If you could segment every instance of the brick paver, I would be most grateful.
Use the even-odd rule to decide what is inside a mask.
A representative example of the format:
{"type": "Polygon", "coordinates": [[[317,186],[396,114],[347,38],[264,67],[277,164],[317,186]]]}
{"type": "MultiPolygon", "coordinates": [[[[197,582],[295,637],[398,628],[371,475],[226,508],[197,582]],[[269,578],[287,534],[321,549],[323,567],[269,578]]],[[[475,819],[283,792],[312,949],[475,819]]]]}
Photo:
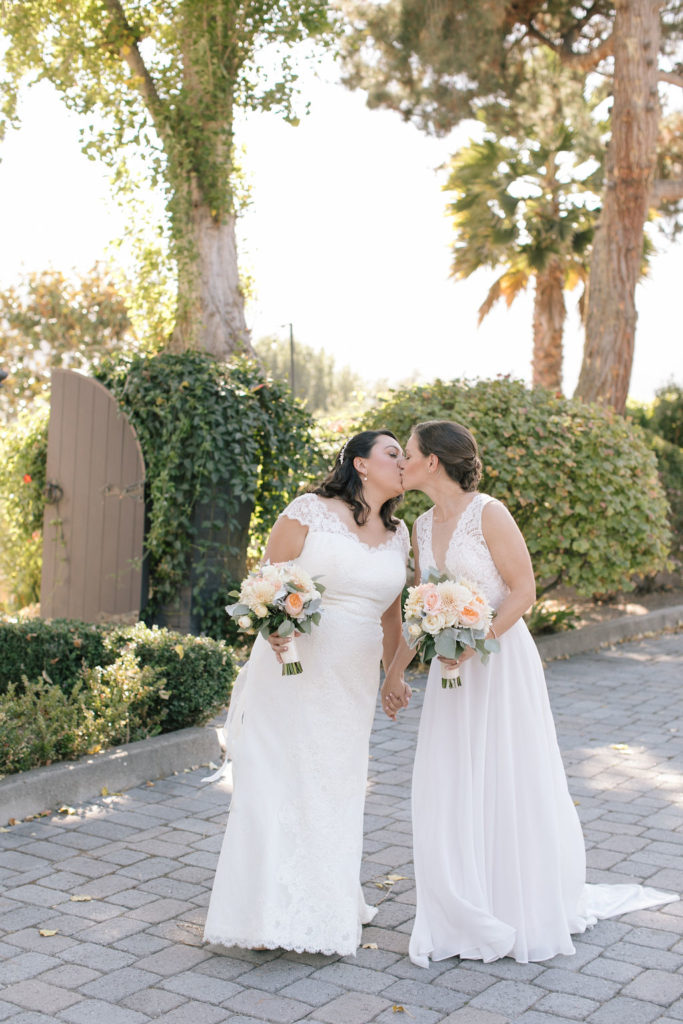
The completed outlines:
{"type": "MultiPolygon", "coordinates": [[[[377,917],[365,931],[357,958],[205,947],[200,936],[230,797],[226,785],[203,786],[204,767],[95,801],[71,814],[57,814],[17,824],[0,833],[0,1020],[18,1024],[143,1024],[154,1019],[169,1024],[362,1024],[404,1021],[408,1024],[613,1024],[683,1023],[683,903],[606,920],[576,940],[577,956],[533,964],[444,961],[424,971],[408,962],[407,946],[415,904],[409,802],[410,776],[424,677],[416,677],[414,702],[396,725],[378,712],[373,733],[362,875],[368,901],[379,905],[377,917]],[[406,876],[392,884],[387,875],[406,876]]],[[[683,659],[683,633],[662,636],[550,664],[547,677],[563,755],[585,833],[590,881],[637,881],[683,890],[683,731],[678,715],[683,659]]]]}

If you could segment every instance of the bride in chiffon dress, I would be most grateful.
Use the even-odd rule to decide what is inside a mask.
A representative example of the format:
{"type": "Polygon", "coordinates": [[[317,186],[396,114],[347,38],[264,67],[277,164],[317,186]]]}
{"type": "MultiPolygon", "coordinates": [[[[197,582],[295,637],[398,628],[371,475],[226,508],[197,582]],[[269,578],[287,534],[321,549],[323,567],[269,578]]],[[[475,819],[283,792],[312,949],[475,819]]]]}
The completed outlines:
{"type": "MultiPolygon", "coordinates": [[[[370,732],[376,706],[381,658],[388,665],[400,640],[400,594],[405,583],[409,538],[405,525],[390,515],[401,493],[400,446],[391,433],[367,431],[350,439],[320,492],[299,496],[285,509],[274,528],[266,554],[273,562],[294,560],[325,586],[321,624],[295,640],[304,673],[285,677],[269,643],[259,635],[232,695],[227,731],[228,749],[232,761],[234,792],[206,919],[204,939],[216,944],[355,955],[362,927],[376,912],[365,903],[359,881],[370,732]],[[349,503],[359,498],[366,503],[367,519],[359,525],[349,503]],[[389,511],[382,521],[378,510],[385,506],[389,511]]],[[[288,642],[275,637],[272,645],[279,651],[288,642]]]]}
{"type": "MultiPolygon", "coordinates": [[[[405,487],[423,490],[436,500],[435,506],[416,521],[412,538],[417,564],[424,580],[430,568],[476,583],[497,613],[491,634],[499,636],[500,648],[484,666],[477,656],[460,657],[462,686],[443,690],[438,658],[430,667],[417,743],[412,790],[414,859],[417,894],[416,916],[409,946],[410,959],[418,966],[454,956],[488,962],[507,955],[524,964],[576,952],[570,936],[592,926],[598,919],[675,900],[679,897],[632,884],[586,885],[585,847],[579,819],[568,789],[539,654],[521,615],[533,598],[533,575],[523,539],[508,512],[489,495],[474,492],[481,469],[473,436],[460,425],[440,422],[417,425],[406,448],[405,487]],[[506,581],[487,544],[486,533],[497,538],[504,571],[516,565],[529,584],[516,587],[514,576],[506,581]],[[443,527],[435,523],[435,511],[441,511],[443,527]]],[[[413,654],[401,645],[382,692],[393,716],[402,704],[400,672],[413,654]]]]}

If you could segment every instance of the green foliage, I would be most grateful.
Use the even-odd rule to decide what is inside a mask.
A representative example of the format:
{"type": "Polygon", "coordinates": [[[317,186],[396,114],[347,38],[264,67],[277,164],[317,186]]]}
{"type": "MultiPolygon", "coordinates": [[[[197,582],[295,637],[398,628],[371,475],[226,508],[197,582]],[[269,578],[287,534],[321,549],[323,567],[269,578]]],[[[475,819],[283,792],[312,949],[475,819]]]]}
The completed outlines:
{"type": "Polygon", "coordinates": [[[41,680],[33,682],[25,680],[20,688],[13,683],[7,692],[0,696],[0,775],[27,770],[34,767],[77,756],[79,752],[87,753],[87,745],[80,751],[79,730],[82,718],[77,704],[71,702],[61,690],[41,680]]]}
{"type": "Polygon", "coordinates": [[[36,399],[48,400],[51,369],[60,367],[90,372],[107,353],[138,349],[142,347],[133,333],[124,301],[112,280],[110,271],[98,264],[80,278],[69,278],[57,271],[51,270],[26,274],[19,283],[0,290],[0,365],[10,374],[0,390],[0,422],[9,422],[20,412],[31,408],[36,399]]]}
{"type": "MultiPolygon", "coordinates": [[[[18,123],[17,104],[20,87],[45,79],[53,85],[68,108],[82,116],[82,149],[92,159],[99,159],[115,170],[114,187],[126,195],[136,177],[144,175],[147,185],[165,192],[171,256],[181,280],[179,312],[190,336],[183,338],[186,347],[196,344],[202,321],[185,289],[198,296],[197,282],[203,267],[201,242],[214,235],[217,224],[227,227],[230,243],[235,210],[236,172],[234,129],[237,109],[274,111],[296,124],[297,79],[292,50],[302,42],[331,36],[327,0],[117,0],[23,0],[3,5],[3,31],[7,44],[3,57],[4,73],[0,82],[0,138],[8,124],[18,123]]],[[[236,280],[229,299],[239,303],[239,289],[236,280]]],[[[232,350],[240,340],[231,336],[225,350],[232,350]]]]}
{"type": "Polygon", "coordinates": [[[683,388],[673,382],[657,390],[654,401],[648,405],[631,402],[627,407],[627,412],[639,426],[644,428],[647,442],[655,454],[660,477],[670,506],[670,523],[672,534],[672,554],[679,564],[683,564],[683,388]]]}
{"type": "Polygon", "coordinates": [[[526,623],[532,635],[544,635],[568,630],[576,628],[576,621],[578,617],[575,611],[570,607],[557,606],[554,602],[544,601],[536,601],[524,618],[526,623]]]}
{"type": "Polygon", "coordinates": [[[227,591],[246,569],[246,536],[250,512],[252,541],[262,545],[277,515],[314,471],[318,454],[310,434],[311,420],[299,404],[292,401],[284,384],[268,379],[256,365],[240,359],[228,366],[194,351],[177,355],[165,353],[149,358],[138,357],[102,367],[97,377],[113,391],[138,433],[146,463],[150,522],[146,540],[150,579],[150,591],[146,617],[173,601],[192,567],[196,600],[209,599],[201,612],[208,617],[203,629],[218,618],[216,601],[227,603],[227,591]],[[208,523],[196,524],[196,508],[207,508],[208,523]],[[211,582],[218,575],[222,579],[217,599],[211,582]],[[228,527],[229,543],[219,531],[223,523],[228,527]]]}
{"type": "Polygon", "coordinates": [[[159,733],[202,723],[227,704],[236,668],[224,643],[143,626],[111,628],[64,620],[51,623],[33,620],[25,622],[0,622],[0,772],[18,771],[159,733]]]}
{"type": "Polygon", "coordinates": [[[630,403],[627,408],[627,412],[642,426],[658,435],[666,441],[680,448],[683,447],[683,386],[676,384],[672,382],[656,390],[654,401],[649,405],[644,405],[637,403],[630,403]]]}
{"type": "Polygon", "coordinates": [[[190,727],[205,721],[228,702],[231,684],[235,674],[234,664],[226,645],[210,638],[174,633],[156,627],[148,628],[140,623],[134,627],[114,632],[110,643],[116,648],[122,639],[133,650],[143,672],[151,672],[154,678],[163,682],[164,692],[152,706],[156,714],[163,714],[163,732],[190,727]]]}
{"type": "Polygon", "coordinates": [[[105,643],[106,633],[102,627],[74,620],[56,619],[49,622],[38,618],[19,621],[0,621],[0,693],[4,693],[11,684],[18,684],[23,676],[31,680],[47,679],[69,696],[83,664],[93,666],[110,664],[116,655],[105,643]]]}
{"type": "MultiPolygon", "coordinates": [[[[445,134],[464,119],[476,117],[482,102],[514,102],[525,74],[525,61],[531,49],[545,47],[587,72],[606,54],[599,44],[608,40],[613,29],[615,6],[612,0],[596,0],[588,5],[551,0],[488,0],[483,4],[467,0],[387,0],[343,0],[348,25],[344,45],[345,84],[367,91],[369,106],[393,109],[429,133],[445,134]]],[[[667,53],[683,35],[683,18],[678,0],[668,0],[662,6],[663,52],[667,53]]]]}
{"type": "Polygon", "coordinates": [[[47,409],[43,408],[31,415],[24,414],[13,424],[0,430],[0,537],[0,582],[8,592],[10,608],[19,608],[39,601],[42,559],[42,534],[47,446],[47,409]]]}
{"type": "MultiPolygon", "coordinates": [[[[322,350],[294,342],[294,369],[295,383],[294,394],[311,413],[329,412],[346,405],[363,386],[363,379],[347,366],[337,371],[334,357],[322,350]]],[[[266,336],[254,344],[254,349],[269,375],[276,379],[288,381],[291,389],[291,351],[289,341],[266,336]]]]}
{"type": "MultiPolygon", "coordinates": [[[[501,499],[510,510],[524,534],[533,561],[539,594],[560,583],[574,587],[581,594],[592,595],[634,587],[633,578],[665,568],[670,537],[667,522],[668,508],[654,458],[641,431],[609,410],[560,397],[541,389],[529,390],[520,382],[505,378],[474,383],[441,381],[396,392],[364,425],[369,428],[388,427],[405,443],[415,422],[446,418],[466,424],[473,431],[481,449],[484,472],[480,489],[501,499]]],[[[402,512],[409,526],[430,504],[425,495],[409,492],[402,512]]]]}

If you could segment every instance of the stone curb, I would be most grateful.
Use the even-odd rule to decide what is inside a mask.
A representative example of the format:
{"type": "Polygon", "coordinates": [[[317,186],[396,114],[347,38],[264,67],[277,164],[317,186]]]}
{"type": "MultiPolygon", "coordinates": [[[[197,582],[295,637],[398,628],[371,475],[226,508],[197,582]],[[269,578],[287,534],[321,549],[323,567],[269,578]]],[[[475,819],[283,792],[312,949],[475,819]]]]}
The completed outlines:
{"type": "Polygon", "coordinates": [[[647,613],[625,616],[598,624],[588,625],[576,630],[571,630],[557,635],[537,638],[535,643],[544,662],[597,650],[603,647],[662,632],[672,631],[683,626],[683,604],[655,610],[647,613]]]}
{"type": "MultiPolygon", "coordinates": [[[[77,760],[35,769],[0,780],[0,823],[6,823],[11,817],[18,820],[66,804],[80,804],[100,795],[104,787],[113,794],[168,775],[193,765],[220,761],[222,757],[218,733],[224,721],[222,714],[206,726],[186,729],[140,741],[77,760]]],[[[536,642],[542,659],[546,661],[567,657],[643,636],[673,630],[683,625],[683,604],[639,615],[627,616],[554,636],[538,638],[536,642]]]]}
{"type": "Polygon", "coordinates": [[[105,787],[109,793],[117,793],[145,782],[167,777],[175,771],[213,761],[220,763],[222,756],[218,733],[225,719],[224,714],[205,726],[184,729],[121,746],[75,760],[33,769],[0,780],[0,824],[5,824],[12,818],[17,820],[68,804],[81,804],[100,795],[105,787]]]}

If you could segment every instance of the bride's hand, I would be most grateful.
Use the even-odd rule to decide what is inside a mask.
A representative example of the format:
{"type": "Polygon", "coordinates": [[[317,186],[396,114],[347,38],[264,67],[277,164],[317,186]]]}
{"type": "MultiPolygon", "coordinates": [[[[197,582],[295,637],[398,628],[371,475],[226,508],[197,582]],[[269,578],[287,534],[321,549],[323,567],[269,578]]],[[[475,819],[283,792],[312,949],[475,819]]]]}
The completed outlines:
{"type": "Polygon", "coordinates": [[[475,649],[469,647],[456,659],[449,659],[439,656],[438,659],[445,668],[451,670],[461,667],[463,663],[475,654],[475,649]]]}
{"type": "Polygon", "coordinates": [[[387,716],[391,719],[395,721],[398,710],[403,707],[407,706],[412,694],[411,688],[404,681],[402,677],[398,678],[387,677],[385,680],[381,690],[381,696],[382,708],[387,716]]]}
{"type": "Polygon", "coordinates": [[[277,661],[283,665],[282,654],[288,647],[292,639],[301,635],[300,631],[295,631],[293,635],[284,637],[276,633],[270,634],[268,638],[268,642],[270,645],[276,656],[277,661]]]}

